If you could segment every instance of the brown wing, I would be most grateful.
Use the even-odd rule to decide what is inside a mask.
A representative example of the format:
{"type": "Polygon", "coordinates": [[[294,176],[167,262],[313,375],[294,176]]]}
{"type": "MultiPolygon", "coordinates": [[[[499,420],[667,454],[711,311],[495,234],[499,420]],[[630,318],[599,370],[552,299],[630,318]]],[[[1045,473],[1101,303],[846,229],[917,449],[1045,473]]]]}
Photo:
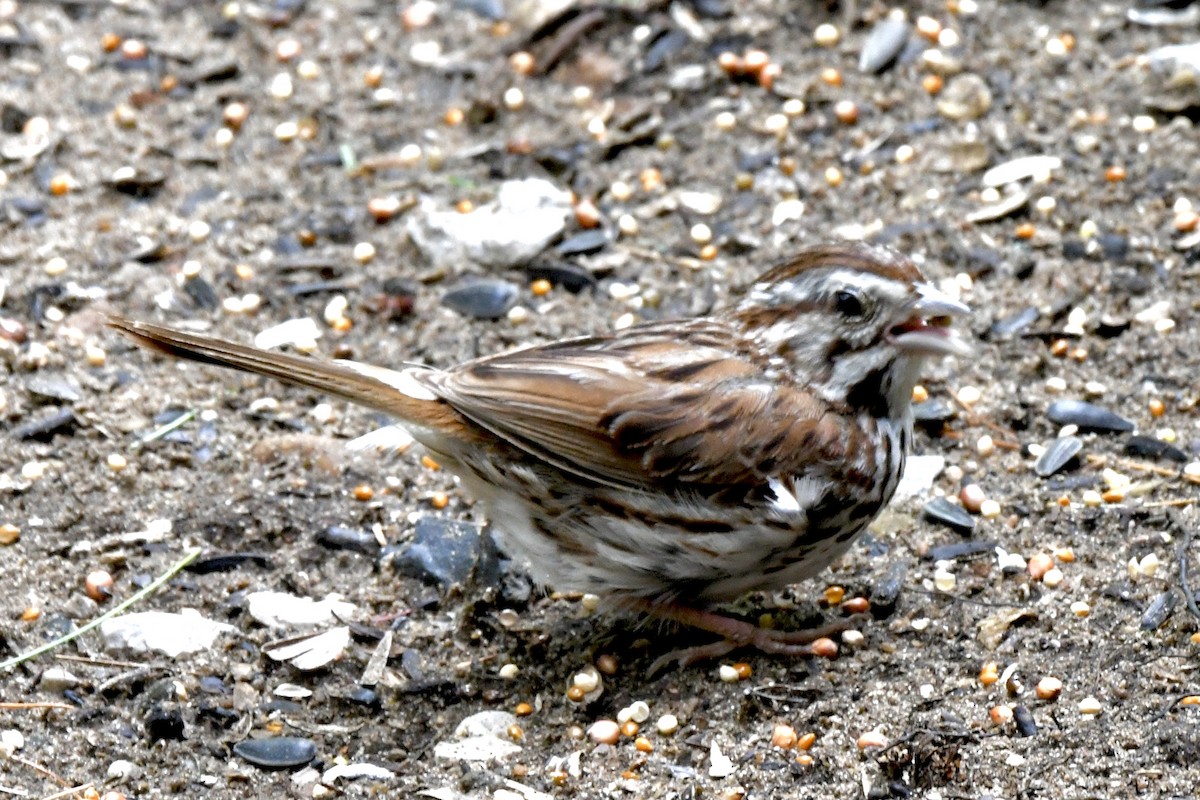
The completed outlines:
{"type": "Polygon", "coordinates": [[[678,322],[666,329],[651,325],[609,337],[574,340],[483,359],[427,377],[437,393],[464,416],[530,454],[599,483],[636,489],[656,488],[672,482],[717,485],[760,483],[778,472],[820,471],[820,462],[836,463],[845,445],[846,431],[824,403],[799,388],[770,383],[730,331],[714,321],[697,321],[681,332],[678,322]]]}

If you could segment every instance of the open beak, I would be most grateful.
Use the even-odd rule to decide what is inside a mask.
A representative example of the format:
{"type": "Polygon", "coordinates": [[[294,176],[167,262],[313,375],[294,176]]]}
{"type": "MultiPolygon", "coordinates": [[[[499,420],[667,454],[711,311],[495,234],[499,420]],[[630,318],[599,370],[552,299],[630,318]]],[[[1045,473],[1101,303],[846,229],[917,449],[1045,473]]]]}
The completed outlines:
{"type": "Polygon", "coordinates": [[[892,343],[904,351],[921,355],[946,355],[965,356],[971,354],[971,347],[951,326],[954,317],[970,315],[970,307],[951,298],[928,284],[921,284],[916,287],[919,295],[916,301],[909,306],[909,316],[891,328],[889,334],[892,343]]]}

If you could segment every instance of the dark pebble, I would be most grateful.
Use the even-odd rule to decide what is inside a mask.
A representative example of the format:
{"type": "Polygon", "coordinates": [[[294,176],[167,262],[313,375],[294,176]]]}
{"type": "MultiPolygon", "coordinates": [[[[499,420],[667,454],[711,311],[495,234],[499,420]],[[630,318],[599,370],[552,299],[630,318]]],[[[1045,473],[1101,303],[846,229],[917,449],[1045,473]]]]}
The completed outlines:
{"type": "Polygon", "coordinates": [[[150,710],[145,719],[145,729],[147,737],[151,742],[164,741],[183,741],[185,732],[185,724],[181,712],[176,708],[169,708],[162,706],[155,706],[150,710]]]}
{"type": "Polygon", "coordinates": [[[937,546],[930,549],[927,555],[929,559],[936,561],[948,561],[969,560],[994,553],[997,543],[996,541],[965,541],[945,545],[937,546]]]}
{"type": "Polygon", "coordinates": [[[382,705],[380,696],[377,692],[365,687],[358,687],[350,692],[347,698],[353,704],[371,708],[378,708],[382,705]]]}
{"type": "Polygon", "coordinates": [[[603,249],[611,242],[612,238],[608,231],[602,228],[597,228],[583,231],[568,237],[557,245],[556,250],[559,255],[566,257],[596,253],[603,249]]]}
{"type": "Polygon", "coordinates": [[[213,676],[203,676],[199,682],[199,688],[203,693],[217,695],[224,695],[229,693],[229,689],[219,677],[213,676]]]}
{"type": "Polygon", "coordinates": [[[1013,710],[1015,726],[1018,734],[1023,737],[1030,737],[1035,736],[1038,732],[1038,728],[1032,714],[1026,706],[1022,705],[1016,705],[1013,710]]]}
{"type": "Polygon", "coordinates": [[[945,526],[964,534],[968,535],[974,532],[976,525],[976,521],[966,510],[943,497],[937,497],[926,503],[922,509],[922,514],[926,519],[945,526]]]}
{"type": "Polygon", "coordinates": [[[1052,403],[1047,410],[1047,416],[1050,421],[1060,425],[1075,424],[1080,430],[1100,432],[1126,432],[1134,430],[1134,423],[1106,409],[1088,402],[1076,400],[1059,400],[1052,403]]]}
{"type": "Polygon", "coordinates": [[[1086,243],[1083,240],[1071,238],[1072,239],[1065,239],[1062,244],[1063,256],[1068,259],[1082,259],[1088,256],[1086,243]]]}
{"type": "Polygon", "coordinates": [[[924,425],[935,423],[943,423],[952,419],[957,415],[955,408],[948,402],[939,398],[913,404],[912,409],[915,422],[924,425]]]}
{"type": "Polygon", "coordinates": [[[1145,610],[1140,622],[1141,629],[1145,631],[1153,631],[1162,626],[1172,614],[1178,602],[1178,596],[1174,590],[1168,590],[1156,596],[1145,610]]]}
{"type": "Polygon", "coordinates": [[[284,769],[302,766],[312,761],[317,755],[317,745],[310,739],[297,737],[276,737],[264,739],[248,739],[235,744],[233,748],[233,753],[253,765],[266,769],[284,769]]]}
{"type": "Polygon", "coordinates": [[[416,523],[413,541],[392,557],[393,564],[400,572],[430,583],[435,583],[445,588],[457,583],[462,584],[468,580],[478,560],[480,551],[481,533],[479,526],[431,514],[423,517],[416,523]]]}
{"type": "Polygon", "coordinates": [[[1129,318],[1116,317],[1107,314],[1102,316],[1098,322],[1096,331],[1098,335],[1107,338],[1114,338],[1124,333],[1131,325],[1129,318]]]}
{"type": "Polygon", "coordinates": [[[1126,455],[1144,458],[1164,459],[1180,463],[1184,463],[1189,460],[1187,454],[1180,449],[1166,442],[1147,436],[1136,435],[1130,437],[1123,447],[1126,455]]]}
{"type": "Polygon", "coordinates": [[[419,650],[412,648],[406,648],[401,656],[401,667],[410,679],[419,681],[425,679],[426,675],[422,665],[422,658],[419,650]]]}
{"type": "Polygon", "coordinates": [[[1130,244],[1128,237],[1118,234],[1102,234],[1097,237],[1097,241],[1105,258],[1110,261],[1121,262],[1125,261],[1129,254],[1130,244]]]}
{"type": "Polygon", "coordinates": [[[673,56],[679,52],[689,43],[690,39],[684,31],[677,29],[670,29],[662,32],[662,34],[655,38],[647,49],[642,60],[642,72],[647,73],[652,73],[662,68],[673,56]]]}
{"type": "Polygon", "coordinates": [[[317,534],[316,540],[321,545],[333,550],[346,550],[372,556],[379,554],[380,546],[372,532],[340,526],[329,526],[317,534]]]}
{"type": "Polygon", "coordinates": [[[993,341],[1004,341],[1010,339],[1024,331],[1037,321],[1039,317],[1038,308],[1030,306],[997,321],[988,329],[988,338],[993,341]]]}
{"type": "Polygon", "coordinates": [[[53,413],[38,419],[13,427],[10,432],[11,436],[17,439],[30,439],[42,441],[48,441],[55,435],[59,433],[72,433],[78,423],[72,408],[57,408],[53,413]]]}
{"type": "Polygon", "coordinates": [[[872,614],[877,618],[882,618],[891,614],[895,609],[904,585],[909,565],[903,561],[894,561],[885,573],[874,585],[869,593],[872,614]]]}
{"type": "Polygon", "coordinates": [[[192,562],[185,569],[190,573],[203,575],[231,571],[240,567],[245,564],[251,564],[266,569],[272,568],[272,562],[268,556],[255,553],[233,553],[209,557],[192,562]]]}
{"type": "Polygon", "coordinates": [[[552,285],[561,287],[574,294],[584,290],[594,288],[598,282],[596,276],[586,269],[570,262],[560,261],[553,263],[538,263],[530,265],[525,271],[531,281],[539,279],[548,280],[552,285]]]}
{"type": "Polygon", "coordinates": [[[131,172],[109,181],[110,188],[120,193],[140,198],[146,198],[155,195],[166,182],[166,175],[160,171],[135,169],[131,172]]]}
{"type": "Polygon", "coordinates": [[[209,282],[202,277],[196,276],[185,281],[183,285],[183,291],[197,308],[208,310],[213,310],[219,305],[220,301],[216,291],[209,282]]]}
{"type": "Polygon", "coordinates": [[[1045,451],[1037,460],[1034,468],[1037,475],[1044,478],[1054,475],[1072,462],[1077,462],[1077,456],[1084,446],[1082,440],[1074,436],[1058,437],[1048,445],[1045,451]]]}
{"type": "Polygon", "coordinates": [[[480,279],[473,282],[462,285],[447,292],[442,299],[444,305],[466,316],[479,319],[495,319],[503,316],[515,305],[520,288],[511,282],[488,279],[480,279]]]}

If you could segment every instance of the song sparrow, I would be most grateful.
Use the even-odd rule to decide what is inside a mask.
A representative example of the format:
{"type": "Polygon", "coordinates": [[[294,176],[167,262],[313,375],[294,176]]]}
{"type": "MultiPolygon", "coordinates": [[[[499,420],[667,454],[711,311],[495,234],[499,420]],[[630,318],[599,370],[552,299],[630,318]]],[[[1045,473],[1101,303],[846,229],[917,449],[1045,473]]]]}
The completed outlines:
{"type": "Polygon", "coordinates": [[[775,589],[813,575],[841,555],[891,498],[901,476],[911,439],[911,394],[924,357],[968,352],[949,326],[951,316],[969,313],[967,307],[933,289],[909,260],[891,250],[854,244],[832,244],[811,248],[762,275],[740,302],[710,318],[647,323],[609,334],[564,340],[471,361],[446,370],[411,367],[398,370],[275,353],[113,316],[108,324],[142,344],[179,357],[259,373],[394,414],[480,500],[508,550],[524,561],[536,581],[554,588],[595,593],[616,603],[719,634],[723,640],[682,653],[683,663],[749,645],[774,653],[810,654],[815,631],[780,632],[721,615],[708,607],[755,590],[775,589]]]}

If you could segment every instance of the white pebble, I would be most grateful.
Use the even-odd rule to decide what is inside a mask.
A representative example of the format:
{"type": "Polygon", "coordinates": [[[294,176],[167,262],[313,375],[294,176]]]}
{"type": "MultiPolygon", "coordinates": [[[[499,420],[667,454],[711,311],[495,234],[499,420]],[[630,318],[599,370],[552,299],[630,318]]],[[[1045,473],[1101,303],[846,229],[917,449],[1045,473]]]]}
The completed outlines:
{"type": "Polygon", "coordinates": [[[573,685],[581,690],[586,694],[593,692],[599,687],[599,674],[593,670],[587,670],[575,674],[572,680],[573,685]]]}
{"type": "Polygon", "coordinates": [[[365,264],[373,260],[376,254],[376,249],[372,243],[368,242],[359,242],[353,247],[352,256],[355,261],[361,264],[365,264]]]}
{"type": "Polygon", "coordinates": [[[980,516],[986,519],[995,519],[999,517],[1002,509],[998,501],[991,499],[985,499],[980,506],[979,512],[980,516]]]}
{"type": "Polygon", "coordinates": [[[940,592],[947,593],[951,592],[956,588],[957,582],[956,576],[952,573],[945,570],[940,569],[935,571],[933,580],[935,588],[940,592]]]}
{"type": "Polygon", "coordinates": [[[738,672],[732,665],[726,664],[720,665],[718,674],[721,681],[728,683],[735,683],[739,681],[740,677],[738,672]]]}
{"type": "Polygon", "coordinates": [[[973,386],[965,386],[960,388],[956,396],[958,401],[965,406],[970,407],[979,402],[982,396],[981,390],[973,386]]]}
{"type": "Polygon", "coordinates": [[[519,674],[519,668],[514,663],[505,663],[498,671],[499,677],[506,680],[511,680],[516,678],[519,674]]]}
{"type": "Polygon", "coordinates": [[[599,744],[607,744],[612,745],[618,743],[620,736],[620,727],[616,721],[605,719],[601,719],[592,724],[588,729],[587,734],[593,741],[599,744]]]}
{"type": "Polygon", "coordinates": [[[832,47],[839,43],[841,34],[838,28],[834,24],[825,23],[817,26],[813,33],[813,39],[816,44],[822,47],[832,47]]]}
{"type": "Polygon", "coordinates": [[[277,99],[285,99],[290,97],[293,93],[294,89],[292,80],[289,74],[285,73],[278,73],[272,80],[269,86],[269,93],[277,99]]]}
{"type": "Polygon", "coordinates": [[[47,463],[39,461],[31,461],[25,463],[21,469],[21,477],[31,481],[40,479],[45,476],[47,469],[47,463]]]}
{"type": "Polygon", "coordinates": [[[1044,386],[1047,393],[1058,394],[1065,392],[1067,388],[1067,384],[1064,378],[1058,377],[1051,377],[1046,380],[1044,386]]]}
{"type": "Polygon", "coordinates": [[[1064,578],[1062,571],[1057,567],[1052,567],[1042,576],[1042,583],[1047,586],[1053,588],[1061,584],[1064,578]]]}
{"type": "Polygon", "coordinates": [[[690,235],[692,240],[698,244],[706,244],[712,241],[713,235],[711,228],[707,224],[701,223],[697,223],[690,228],[690,235]]]}
{"type": "Polygon", "coordinates": [[[106,463],[109,469],[114,472],[122,472],[128,465],[127,459],[122,455],[118,453],[113,453],[107,456],[106,463]]]}
{"type": "Polygon", "coordinates": [[[678,718],[672,714],[664,714],[657,719],[655,726],[656,730],[663,735],[670,735],[674,733],[679,729],[680,725],[678,718]]]}
{"type": "Polygon", "coordinates": [[[639,724],[643,723],[649,718],[650,712],[649,705],[644,701],[636,701],[629,706],[631,720],[639,724]]]}
{"type": "Polygon", "coordinates": [[[1079,710],[1081,714],[1088,715],[1095,715],[1101,713],[1102,709],[1102,705],[1098,699],[1089,695],[1079,702],[1079,710]]]}
{"type": "Polygon", "coordinates": [[[979,437],[976,444],[976,449],[980,456],[985,456],[985,457],[992,454],[995,449],[995,444],[993,438],[989,435],[986,434],[979,437]]]}

